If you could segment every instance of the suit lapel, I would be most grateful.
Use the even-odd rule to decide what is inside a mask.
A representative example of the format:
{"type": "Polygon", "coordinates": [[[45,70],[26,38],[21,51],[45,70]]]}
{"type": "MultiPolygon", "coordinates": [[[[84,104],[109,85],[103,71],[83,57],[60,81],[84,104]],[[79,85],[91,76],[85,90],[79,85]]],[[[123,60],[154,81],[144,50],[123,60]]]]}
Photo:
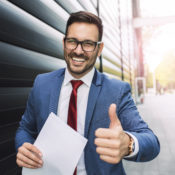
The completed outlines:
{"type": "Polygon", "coordinates": [[[93,113],[97,99],[101,89],[102,82],[102,78],[100,73],[95,70],[95,72],[92,82],[89,94],[87,108],[86,112],[85,127],[85,133],[84,135],[87,139],[91,120],[92,120],[93,113]]]}
{"type": "Polygon", "coordinates": [[[56,75],[52,83],[51,93],[50,98],[49,113],[52,112],[56,114],[57,114],[58,102],[60,94],[60,92],[62,84],[64,77],[65,69],[61,69],[58,73],[57,77],[56,75]]]}
{"type": "MultiPolygon", "coordinates": [[[[87,107],[86,113],[85,126],[85,137],[89,136],[88,135],[89,127],[90,127],[90,123],[92,119],[93,113],[97,99],[101,89],[102,81],[102,77],[100,73],[95,70],[94,76],[92,82],[89,94],[88,102],[87,107]]],[[[63,69],[59,71],[57,77],[56,75],[52,83],[51,93],[50,98],[49,113],[52,112],[56,114],[57,114],[58,102],[60,94],[60,92],[63,80],[64,80],[64,77],[65,69],[63,69]]]]}

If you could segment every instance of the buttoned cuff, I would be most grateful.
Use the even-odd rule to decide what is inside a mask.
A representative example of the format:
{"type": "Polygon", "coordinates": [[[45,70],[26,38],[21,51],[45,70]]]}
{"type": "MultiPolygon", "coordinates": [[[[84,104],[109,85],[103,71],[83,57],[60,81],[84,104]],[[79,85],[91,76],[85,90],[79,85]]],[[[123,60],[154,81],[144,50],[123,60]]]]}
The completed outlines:
{"type": "Polygon", "coordinates": [[[133,152],[129,155],[124,157],[125,158],[131,158],[135,156],[136,156],[139,151],[139,146],[137,138],[132,134],[126,131],[123,132],[127,133],[131,138],[132,136],[132,138],[134,141],[135,147],[133,152]]]}

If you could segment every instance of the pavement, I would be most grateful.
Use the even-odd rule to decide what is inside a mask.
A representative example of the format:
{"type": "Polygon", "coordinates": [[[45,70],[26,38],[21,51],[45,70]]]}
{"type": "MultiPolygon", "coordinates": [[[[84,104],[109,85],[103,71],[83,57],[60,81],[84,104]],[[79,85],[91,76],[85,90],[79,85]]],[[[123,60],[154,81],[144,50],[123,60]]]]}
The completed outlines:
{"type": "Polygon", "coordinates": [[[123,161],[125,170],[127,175],[175,175],[175,93],[160,95],[155,95],[152,93],[148,93],[150,94],[146,94],[144,104],[140,105],[137,106],[141,116],[147,122],[149,126],[157,136],[160,142],[161,148],[159,155],[153,160],[149,162],[139,163],[127,161],[125,160],[123,161]]]}

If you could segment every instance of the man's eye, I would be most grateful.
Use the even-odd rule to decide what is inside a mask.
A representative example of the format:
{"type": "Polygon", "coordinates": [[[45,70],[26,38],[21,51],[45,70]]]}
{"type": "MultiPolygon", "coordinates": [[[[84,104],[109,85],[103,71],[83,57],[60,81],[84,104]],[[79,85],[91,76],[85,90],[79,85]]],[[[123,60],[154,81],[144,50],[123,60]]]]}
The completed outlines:
{"type": "Polygon", "coordinates": [[[76,43],[76,41],[74,40],[67,40],[68,43],[76,43]]]}
{"type": "Polygon", "coordinates": [[[86,42],[82,43],[86,46],[90,46],[88,47],[93,46],[94,46],[94,43],[90,42],[86,42]]]}

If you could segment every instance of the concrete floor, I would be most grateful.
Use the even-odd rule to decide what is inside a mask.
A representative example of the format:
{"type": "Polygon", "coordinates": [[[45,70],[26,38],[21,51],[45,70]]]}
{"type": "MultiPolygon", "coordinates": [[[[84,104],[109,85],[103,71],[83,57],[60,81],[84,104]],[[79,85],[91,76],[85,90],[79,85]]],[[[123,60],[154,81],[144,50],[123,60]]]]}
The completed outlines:
{"type": "Polygon", "coordinates": [[[161,148],[160,155],[152,161],[144,163],[138,163],[126,161],[123,161],[126,172],[127,175],[175,175],[175,93],[172,94],[156,95],[150,93],[146,95],[145,102],[143,105],[138,105],[138,109],[143,119],[147,122],[149,126],[158,137],[160,142],[161,148]]]}

